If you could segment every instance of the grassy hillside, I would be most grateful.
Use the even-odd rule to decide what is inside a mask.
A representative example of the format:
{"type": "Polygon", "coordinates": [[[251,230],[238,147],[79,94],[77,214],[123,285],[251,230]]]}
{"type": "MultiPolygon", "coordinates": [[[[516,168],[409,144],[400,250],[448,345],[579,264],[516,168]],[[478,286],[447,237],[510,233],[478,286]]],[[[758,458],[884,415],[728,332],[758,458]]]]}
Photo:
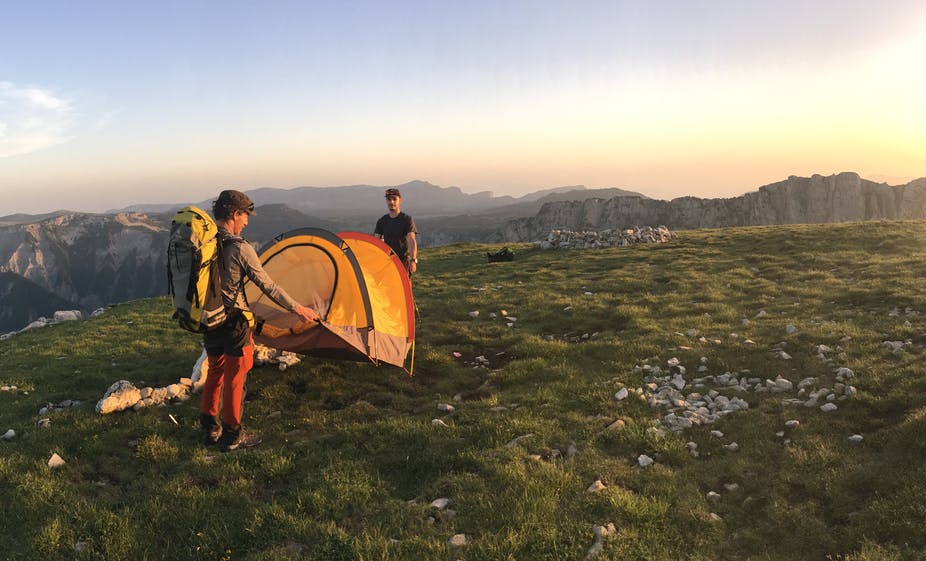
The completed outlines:
{"type": "Polygon", "coordinates": [[[926,332],[926,222],[887,222],[680,232],[672,244],[583,251],[542,251],[517,245],[515,262],[485,265],[487,246],[461,245],[423,251],[415,291],[421,312],[413,378],[396,369],[310,359],[288,369],[258,368],[251,374],[245,422],[265,437],[258,449],[222,454],[199,443],[196,402],[99,417],[92,407],[113,380],[163,386],[188,374],[199,353],[197,339],[170,324],[166,298],[115,305],[102,317],[34,330],[0,342],[0,385],[16,385],[18,390],[0,392],[0,434],[12,427],[18,436],[0,444],[0,559],[186,559],[541,560],[584,559],[595,540],[593,527],[614,524],[596,559],[892,560],[925,558],[926,530],[926,368],[921,364],[926,332]],[[711,391],[744,399],[750,407],[680,433],[667,431],[661,421],[671,410],[642,400],[666,383],[672,358],[684,367],[688,401],[711,391]],[[796,403],[818,388],[832,389],[835,412],[796,403]],[[39,416],[41,407],[70,398],[85,404],[39,416]],[[718,384],[723,375],[750,381],[745,391],[718,384]],[[794,385],[779,394],[766,390],[779,375],[794,385]],[[54,452],[68,463],[52,471],[45,465],[54,452]],[[840,366],[856,375],[842,383],[835,379],[840,366]],[[455,534],[466,534],[464,547],[447,544],[455,534]],[[817,380],[799,396],[797,384],[810,377],[817,380]],[[453,413],[437,411],[439,402],[454,405],[453,413]],[[626,386],[630,397],[619,401],[614,394],[626,386]],[[656,461],[642,468],[638,459],[644,454],[656,461]],[[438,498],[450,499],[445,508],[430,506],[438,498]],[[586,491],[598,479],[603,489],[586,491]]]}

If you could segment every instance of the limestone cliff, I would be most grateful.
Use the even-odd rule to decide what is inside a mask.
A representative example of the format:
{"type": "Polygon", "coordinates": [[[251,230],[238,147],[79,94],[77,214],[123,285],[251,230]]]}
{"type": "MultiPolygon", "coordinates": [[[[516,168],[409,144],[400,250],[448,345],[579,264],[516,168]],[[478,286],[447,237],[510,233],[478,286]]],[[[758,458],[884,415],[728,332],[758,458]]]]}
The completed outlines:
{"type": "Polygon", "coordinates": [[[35,223],[0,227],[0,271],[17,275],[66,301],[74,303],[84,310],[91,310],[106,304],[166,293],[166,256],[163,250],[167,243],[168,227],[163,220],[136,213],[121,213],[114,215],[68,213],[35,223]]]}
{"type": "Polygon", "coordinates": [[[926,218],[926,177],[898,187],[863,180],[854,172],[827,176],[815,175],[809,178],[791,176],[785,181],[768,185],[738,197],[723,199],[706,199],[683,197],[667,201],[630,197],[547,203],[534,217],[510,221],[501,228],[496,237],[497,241],[534,241],[543,238],[553,229],[583,230],[598,230],[646,225],[664,225],[674,230],[683,229],[782,224],[840,222],[869,220],[926,218]]]}

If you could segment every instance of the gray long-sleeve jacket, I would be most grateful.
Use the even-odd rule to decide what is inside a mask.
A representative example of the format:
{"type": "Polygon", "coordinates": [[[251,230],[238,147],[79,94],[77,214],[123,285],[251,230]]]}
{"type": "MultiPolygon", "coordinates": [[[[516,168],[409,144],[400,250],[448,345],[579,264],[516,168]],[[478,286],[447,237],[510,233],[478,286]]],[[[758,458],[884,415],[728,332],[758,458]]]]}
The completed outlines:
{"type": "Polygon", "coordinates": [[[222,242],[222,256],[223,260],[222,275],[222,282],[223,300],[226,310],[237,309],[251,311],[245,299],[244,288],[245,276],[249,279],[274,302],[290,312],[294,311],[299,303],[286,293],[263,269],[259,258],[253,246],[242,238],[233,235],[221,226],[218,233],[219,238],[222,242]]]}

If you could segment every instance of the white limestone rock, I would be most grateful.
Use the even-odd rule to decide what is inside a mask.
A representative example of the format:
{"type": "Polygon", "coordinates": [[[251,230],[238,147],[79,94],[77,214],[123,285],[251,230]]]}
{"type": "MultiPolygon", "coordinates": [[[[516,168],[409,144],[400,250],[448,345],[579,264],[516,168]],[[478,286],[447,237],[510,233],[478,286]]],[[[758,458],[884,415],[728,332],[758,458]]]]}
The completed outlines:
{"type": "Polygon", "coordinates": [[[468,545],[472,540],[466,535],[461,533],[462,534],[456,534],[448,540],[448,545],[452,547],[462,547],[468,545]]]}
{"type": "Polygon", "coordinates": [[[824,412],[830,412],[835,411],[839,408],[838,407],[835,403],[829,402],[820,406],[820,410],[824,412]]]}
{"type": "Polygon", "coordinates": [[[626,388],[622,388],[616,392],[614,396],[616,400],[621,401],[627,398],[629,394],[629,392],[626,388]]]}
{"type": "Polygon", "coordinates": [[[587,551],[585,558],[586,561],[593,559],[600,554],[604,546],[605,539],[616,534],[616,527],[612,522],[605,525],[596,525],[593,527],[593,531],[595,538],[594,542],[587,551]]]}
{"type": "Polygon", "coordinates": [[[654,462],[653,458],[645,454],[642,454],[638,456],[637,462],[639,466],[644,468],[649,466],[653,464],[654,462]]]}
{"type": "Polygon", "coordinates": [[[49,459],[47,463],[49,468],[54,469],[61,467],[66,463],[57,453],[53,453],[49,459]]]}
{"type": "Polygon", "coordinates": [[[14,429],[10,429],[4,433],[1,438],[4,440],[9,441],[16,437],[16,433],[14,429]]]}
{"type": "Polygon", "coordinates": [[[608,430],[620,430],[624,428],[626,423],[623,419],[617,419],[611,423],[605,428],[608,430]]]}
{"type": "Polygon", "coordinates": [[[859,434],[854,434],[848,437],[848,441],[852,443],[861,443],[864,439],[863,435],[859,434]]]}
{"type": "Polygon", "coordinates": [[[586,490],[587,493],[596,493],[601,491],[605,489],[606,485],[599,479],[597,479],[591,484],[589,486],[586,490]]]}
{"type": "Polygon", "coordinates": [[[437,406],[437,410],[443,412],[449,413],[453,413],[455,411],[455,407],[452,405],[445,403],[438,403],[437,406]]]}
{"type": "Polygon", "coordinates": [[[430,506],[439,510],[445,509],[450,503],[450,499],[445,497],[444,497],[433,500],[430,504],[430,506]]]}
{"type": "Polygon", "coordinates": [[[96,406],[96,412],[102,415],[125,410],[130,408],[141,399],[141,393],[132,383],[126,380],[121,380],[112,384],[106,392],[101,400],[99,400],[96,406]]]}
{"type": "Polygon", "coordinates": [[[54,313],[53,318],[55,322],[74,321],[82,319],[82,315],[81,311],[77,310],[59,310],[54,313]]]}

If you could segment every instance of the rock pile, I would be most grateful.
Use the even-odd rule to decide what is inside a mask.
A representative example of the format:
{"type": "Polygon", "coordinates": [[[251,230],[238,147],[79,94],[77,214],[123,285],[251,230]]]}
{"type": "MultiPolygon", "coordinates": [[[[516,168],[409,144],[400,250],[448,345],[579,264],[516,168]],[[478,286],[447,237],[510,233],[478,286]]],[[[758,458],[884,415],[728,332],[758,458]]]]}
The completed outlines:
{"type": "MultiPolygon", "coordinates": [[[[187,401],[193,393],[200,391],[208,376],[208,365],[205,349],[196,361],[189,377],[181,377],[178,382],[164,387],[155,388],[147,387],[137,388],[130,381],[120,380],[111,385],[96,406],[96,411],[101,414],[107,414],[128,409],[138,410],[146,407],[162,405],[172,401],[187,401]]],[[[290,366],[301,361],[300,356],[294,353],[274,349],[261,345],[255,345],[254,358],[256,366],[276,364],[281,371],[290,366]]]]}
{"type": "Polygon", "coordinates": [[[193,381],[189,378],[181,378],[179,383],[172,384],[161,388],[153,388],[149,387],[137,388],[130,381],[120,380],[111,385],[102,398],[96,405],[96,410],[99,414],[103,415],[132,408],[134,410],[164,404],[173,400],[184,401],[189,399],[194,389],[193,381]]]}
{"type": "Polygon", "coordinates": [[[601,231],[586,231],[552,230],[545,240],[534,242],[534,246],[544,249],[565,249],[572,248],[587,249],[624,246],[641,243],[663,243],[671,240],[672,234],[666,226],[651,227],[647,226],[642,228],[637,227],[620,230],[615,228],[601,231]]]}

